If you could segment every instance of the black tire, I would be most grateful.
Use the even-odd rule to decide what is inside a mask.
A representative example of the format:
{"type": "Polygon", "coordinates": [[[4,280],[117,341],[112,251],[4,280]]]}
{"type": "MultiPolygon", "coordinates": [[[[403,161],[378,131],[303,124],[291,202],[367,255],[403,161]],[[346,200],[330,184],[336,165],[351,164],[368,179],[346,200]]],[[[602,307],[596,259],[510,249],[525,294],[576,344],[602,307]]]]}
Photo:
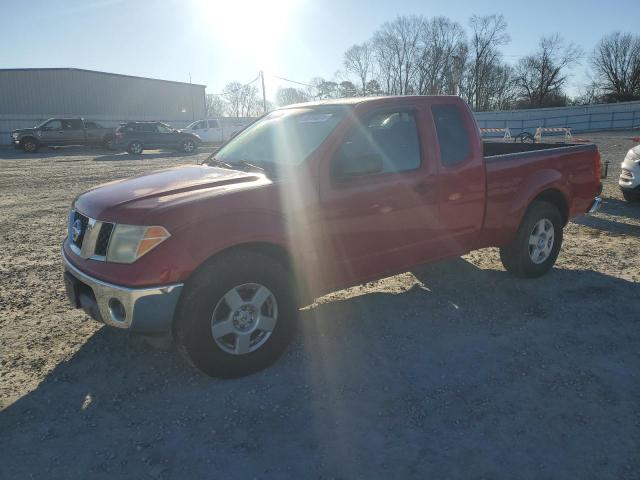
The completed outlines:
{"type": "Polygon", "coordinates": [[[144,149],[144,147],[142,143],[138,141],[131,141],[127,146],[127,152],[130,154],[134,155],[138,155],[142,153],[144,149]]]}
{"type": "Polygon", "coordinates": [[[21,140],[20,144],[23,151],[27,153],[33,153],[37,152],[40,146],[38,141],[34,138],[30,137],[26,137],[21,140]]]}
{"type": "Polygon", "coordinates": [[[538,200],[529,207],[518,229],[515,239],[506,247],[500,249],[500,258],[506,270],[516,276],[524,278],[536,278],[543,275],[552,268],[556,261],[562,244],[564,223],[560,212],[556,206],[550,203],[538,200]],[[536,252],[535,247],[530,246],[530,238],[534,232],[534,228],[546,219],[553,225],[553,237],[551,249],[544,261],[537,263],[531,258],[536,252]]]}
{"type": "MultiPolygon", "coordinates": [[[[292,338],[298,310],[293,291],[291,275],[279,262],[268,256],[253,251],[235,251],[211,260],[197,271],[187,282],[177,309],[174,327],[175,338],[179,349],[193,365],[210,376],[224,378],[234,378],[244,376],[261,370],[272,364],[282,353],[292,338]],[[214,338],[212,331],[213,316],[217,306],[222,304],[225,295],[234,288],[246,284],[258,284],[270,290],[275,300],[277,310],[275,327],[263,343],[254,350],[243,354],[231,353],[225,350],[214,338]]],[[[232,309],[224,318],[235,319],[232,309]]],[[[259,329],[250,334],[261,334],[259,329]]],[[[236,334],[231,332],[231,338],[237,338],[236,334]]]]}
{"type": "Polygon", "coordinates": [[[514,137],[514,142],[520,141],[518,142],[522,143],[535,143],[535,138],[531,133],[527,132],[523,132],[514,137]]]}
{"type": "Polygon", "coordinates": [[[197,144],[194,140],[190,139],[186,139],[182,141],[180,148],[181,151],[188,154],[195,153],[197,149],[197,144]]]}
{"type": "Polygon", "coordinates": [[[640,193],[639,191],[631,190],[622,190],[622,194],[624,198],[626,201],[635,203],[636,202],[640,202],[640,193]]]}

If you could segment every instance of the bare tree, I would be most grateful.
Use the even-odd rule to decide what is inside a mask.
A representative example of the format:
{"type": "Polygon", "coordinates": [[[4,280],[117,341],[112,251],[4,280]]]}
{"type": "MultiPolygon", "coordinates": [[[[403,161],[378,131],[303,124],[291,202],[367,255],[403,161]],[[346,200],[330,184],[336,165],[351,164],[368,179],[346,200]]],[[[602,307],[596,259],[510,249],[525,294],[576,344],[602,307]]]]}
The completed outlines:
{"type": "Polygon", "coordinates": [[[226,112],[227,108],[227,104],[221,96],[213,94],[207,94],[205,98],[206,115],[208,118],[213,117],[217,117],[224,116],[226,112]]]}
{"type": "Polygon", "coordinates": [[[503,15],[475,16],[470,18],[471,35],[469,47],[470,63],[470,71],[467,78],[468,84],[468,100],[477,111],[487,109],[491,101],[490,94],[488,87],[491,82],[491,75],[495,70],[495,66],[501,62],[501,54],[499,49],[510,42],[510,38],[507,32],[507,24],[503,15]]]}
{"type": "Polygon", "coordinates": [[[462,73],[467,50],[464,31],[461,26],[445,17],[437,17],[424,23],[421,32],[421,53],[417,61],[417,70],[415,82],[417,94],[440,94],[447,93],[454,94],[458,92],[456,86],[462,73]]]}
{"type": "Polygon", "coordinates": [[[282,106],[309,101],[310,97],[306,92],[297,88],[288,87],[284,88],[279,88],[276,95],[277,106],[282,106]]]}
{"type": "Polygon", "coordinates": [[[252,85],[243,85],[238,82],[229,82],[224,88],[222,94],[228,104],[228,112],[231,116],[240,117],[246,117],[257,116],[262,113],[262,107],[260,98],[258,96],[258,92],[256,87],[252,85]]]}
{"type": "Polygon", "coordinates": [[[581,56],[581,50],[571,43],[566,44],[559,34],[541,38],[536,52],[519,60],[516,69],[516,82],[521,100],[521,105],[531,107],[555,106],[562,102],[564,95],[563,90],[568,78],[567,68],[578,62],[581,56]]]}
{"type": "Polygon", "coordinates": [[[373,51],[368,41],[360,45],[354,45],[347,50],[344,55],[344,66],[346,71],[356,76],[360,82],[361,88],[361,93],[365,95],[367,83],[372,73],[373,51]]]}
{"type": "Polygon", "coordinates": [[[421,52],[420,38],[426,19],[422,16],[401,16],[390,22],[385,22],[374,35],[372,44],[380,72],[382,82],[385,87],[387,93],[400,95],[404,95],[413,90],[412,86],[417,68],[417,58],[421,52]]]}
{"type": "Polygon", "coordinates": [[[640,36],[634,36],[629,33],[614,32],[602,38],[590,56],[590,61],[594,74],[595,84],[604,94],[606,100],[613,101],[619,101],[634,100],[640,98],[640,36]]]}

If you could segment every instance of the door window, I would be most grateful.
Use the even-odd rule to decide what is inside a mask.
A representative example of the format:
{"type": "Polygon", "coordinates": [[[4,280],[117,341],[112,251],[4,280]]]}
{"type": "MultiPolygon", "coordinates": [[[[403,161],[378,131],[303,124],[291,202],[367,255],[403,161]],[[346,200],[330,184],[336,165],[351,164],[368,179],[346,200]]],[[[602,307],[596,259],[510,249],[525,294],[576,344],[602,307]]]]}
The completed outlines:
{"type": "Polygon", "coordinates": [[[52,120],[45,125],[43,126],[43,130],[55,131],[56,130],[62,130],[62,122],[59,120],[52,120]]]}
{"type": "Polygon", "coordinates": [[[208,120],[209,128],[219,128],[217,120],[208,120]]]}
{"type": "Polygon", "coordinates": [[[157,131],[160,133],[171,133],[172,131],[172,129],[166,125],[162,124],[157,124],[157,131]]]}
{"type": "Polygon", "coordinates": [[[409,111],[388,111],[372,115],[367,121],[358,124],[344,142],[333,161],[332,170],[334,177],[348,177],[367,174],[409,171],[420,167],[420,148],[417,127],[414,113],[409,111]]]}

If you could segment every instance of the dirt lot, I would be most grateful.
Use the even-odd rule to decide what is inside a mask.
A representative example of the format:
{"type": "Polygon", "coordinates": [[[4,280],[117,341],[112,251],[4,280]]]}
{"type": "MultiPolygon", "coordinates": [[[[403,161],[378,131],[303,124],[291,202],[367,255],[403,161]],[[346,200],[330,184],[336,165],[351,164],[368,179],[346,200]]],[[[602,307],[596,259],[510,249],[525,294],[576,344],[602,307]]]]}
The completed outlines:
{"type": "Polygon", "coordinates": [[[165,166],[196,162],[207,154],[185,157],[152,151],[139,160],[98,150],[79,149],[46,151],[30,157],[4,148],[0,154],[0,478],[426,478],[547,478],[640,479],[640,206],[623,202],[616,186],[620,161],[631,144],[624,133],[590,134],[612,166],[605,187],[603,212],[569,225],[558,264],[550,274],[536,281],[517,280],[504,271],[493,249],[326,296],[302,315],[300,333],[283,358],[265,372],[234,381],[212,380],[186,367],[175,352],[154,349],[121,331],[103,327],[67,306],[61,279],[60,245],[64,235],[67,209],[75,195],[96,184],[165,166]]]}

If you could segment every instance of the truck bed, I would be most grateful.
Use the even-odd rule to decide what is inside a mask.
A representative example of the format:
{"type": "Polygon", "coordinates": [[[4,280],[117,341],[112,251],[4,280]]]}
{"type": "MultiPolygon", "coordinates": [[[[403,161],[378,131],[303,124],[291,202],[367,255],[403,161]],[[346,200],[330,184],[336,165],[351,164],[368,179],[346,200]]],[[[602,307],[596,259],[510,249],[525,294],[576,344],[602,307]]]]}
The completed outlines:
{"type": "Polygon", "coordinates": [[[596,148],[592,145],[586,144],[546,143],[504,143],[483,141],[483,156],[487,159],[491,159],[494,157],[507,157],[512,156],[521,158],[521,154],[549,150],[554,150],[554,154],[559,152],[566,153],[583,150],[587,151],[596,148]]]}
{"type": "Polygon", "coordinates": [[[598,171],[599,156],[596,145],[590,144],[539,144],[483,142],[483,152],[486,170],[487,200],[485,218],[485,232],[494,239],[502,238],[505,242],[512,238],[526,209],[543,187],[554,190],[557,200],[566,204],[565,221],[587,211],[597,193],[598,171]]]}

